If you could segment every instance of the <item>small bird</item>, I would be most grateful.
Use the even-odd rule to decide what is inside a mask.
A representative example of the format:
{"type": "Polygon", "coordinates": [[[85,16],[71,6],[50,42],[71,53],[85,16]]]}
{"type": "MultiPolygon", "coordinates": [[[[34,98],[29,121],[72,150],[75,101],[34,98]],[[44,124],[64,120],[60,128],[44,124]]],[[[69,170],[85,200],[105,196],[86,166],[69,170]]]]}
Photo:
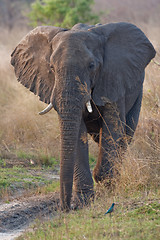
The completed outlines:
{"type": "Polygon", "coordinates": [[[115,203],[112,203],[111,207],[110,207],[104,215],[108,214],[109,212],[111,214],[113,212],[115,203]]]}

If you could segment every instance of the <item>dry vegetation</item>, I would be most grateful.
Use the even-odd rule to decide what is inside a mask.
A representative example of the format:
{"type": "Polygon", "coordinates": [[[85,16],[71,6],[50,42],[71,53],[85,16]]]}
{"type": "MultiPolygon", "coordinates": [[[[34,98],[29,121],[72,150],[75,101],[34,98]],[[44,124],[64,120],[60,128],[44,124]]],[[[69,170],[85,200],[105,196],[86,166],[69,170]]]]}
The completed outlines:
{"type": "MultiPolygon", "coordinates": [[[[33,153],[37,155],[42,154],[51,155],[57,158],[59,157],[59,132],[57,116],[56,112],[53,111],[45,116],[39,116],[38,113],[46,105],[39,101],[37,97],[32,94],[17,82],[12,68],[10,65],[10,55],[19,40],[25,35],[28,30],[23,29],[13,29],[10,31],[5,29],[1,29],[0,44],[0,110],[1,114],[0,123],[0,157],[2,158],[7,157],[8,158],[14,155],[19,151],[23,151],[29,153],[33,153]]],[[[146,188],[152,183],[156,189],[158,185],[160,169],[160,85],[159,81],[160,77],[160,66],[152,62],[146,71],[146,77],[144,87],[144,94],[141,114],[139,124],[133,141],[123,159],[123,165],[118,166],[121,176],[118,180],[116,191],[125,191],[123,190],[146,188]]],[[[157,28],[156,14],[153,19],[149,18],[149,23],[142,21],[137,24],[142,27],[142,28],[153,43],[158,52],[157,57],[157,62],[160,62],[160,32],[157,31],[158,27],[157,28]]],[[[90,139],[90,150],[92,155],[97,155],[97,147],[90,139]]],[[[118,21],[125,21],[128,19],[128,15],[123,18],[119,16],[118,21]]],[[[133,22],[137,22],[135,15],[133,18],[133,22]]],[[[117,1],[113,1],[114,5],[117,1]]],[[[101,20],[104,22],[105,18],[101,20]]],[[[104,3],[106,1],[100,1],[104,3]]]]}

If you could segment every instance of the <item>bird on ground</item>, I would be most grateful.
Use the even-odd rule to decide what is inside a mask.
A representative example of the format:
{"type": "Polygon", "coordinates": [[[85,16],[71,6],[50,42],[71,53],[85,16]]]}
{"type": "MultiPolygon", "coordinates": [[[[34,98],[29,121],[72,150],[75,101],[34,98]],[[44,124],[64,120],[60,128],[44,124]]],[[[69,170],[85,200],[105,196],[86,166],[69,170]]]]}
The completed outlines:
{"type": "Polygon", "coordinates": [[[111,207],[110,207],[104,215],[108,214],[109,212],[111,214],[113,212],[115,203],[112,203],[111,207]]]}

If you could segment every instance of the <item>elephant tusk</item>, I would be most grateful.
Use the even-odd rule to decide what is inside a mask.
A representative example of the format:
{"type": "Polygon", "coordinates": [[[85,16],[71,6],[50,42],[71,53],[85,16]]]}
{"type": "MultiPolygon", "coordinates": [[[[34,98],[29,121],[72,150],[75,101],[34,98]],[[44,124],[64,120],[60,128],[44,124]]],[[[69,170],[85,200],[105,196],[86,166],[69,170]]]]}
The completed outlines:
{"type": "Polygon", "coordinates": [[[43,115],[47,113],[53,108],[53,104],[51,102],[45,109],[40,112],[39,111],[39,115],[43,115]]]}
{"type": "Polygon", "coordinates": [[[90,102],[89,100],[86,104],[86,105],[88,112],[91,112],[89,113],[93,112],[92,107],[90,102]]]}

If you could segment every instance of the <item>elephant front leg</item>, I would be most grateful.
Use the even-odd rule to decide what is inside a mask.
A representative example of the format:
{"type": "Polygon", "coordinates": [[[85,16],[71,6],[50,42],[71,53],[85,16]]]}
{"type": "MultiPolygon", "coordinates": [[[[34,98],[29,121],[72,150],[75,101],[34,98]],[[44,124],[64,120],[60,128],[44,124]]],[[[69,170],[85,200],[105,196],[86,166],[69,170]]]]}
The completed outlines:
{"type": "Polygon", "coordinates": [[[93,181],[92,176],[90,170],[89,164],[88,147],[87,132],[85,124],[83,120],[82,121],[79,134],[79,138],[77,148],[77,152],[75,165],[74,170],[74,177],[73,184],[76,202],[76,206],[75,207],[86,205],[89,203],[91,198],[93,198],[94,194],[93,189],[93,181]]]}
{"type": "Polygon", "coordinates": [[[103,114],[103,119],[102,128],[100,129],[99,140],[99,154],[97,163],[93,172],[93,175],[96,182],[99,182],[104,180],[108,180],[107,182],[110,184],[113,177],[115,166],[117,160],[119,163],[120,157],[120,153],[125,144],[124,139],[124,133],[125,125],[123,121],[121,119],[119,115],[118,111],[111,106],[108,106],[103,114]]]}

